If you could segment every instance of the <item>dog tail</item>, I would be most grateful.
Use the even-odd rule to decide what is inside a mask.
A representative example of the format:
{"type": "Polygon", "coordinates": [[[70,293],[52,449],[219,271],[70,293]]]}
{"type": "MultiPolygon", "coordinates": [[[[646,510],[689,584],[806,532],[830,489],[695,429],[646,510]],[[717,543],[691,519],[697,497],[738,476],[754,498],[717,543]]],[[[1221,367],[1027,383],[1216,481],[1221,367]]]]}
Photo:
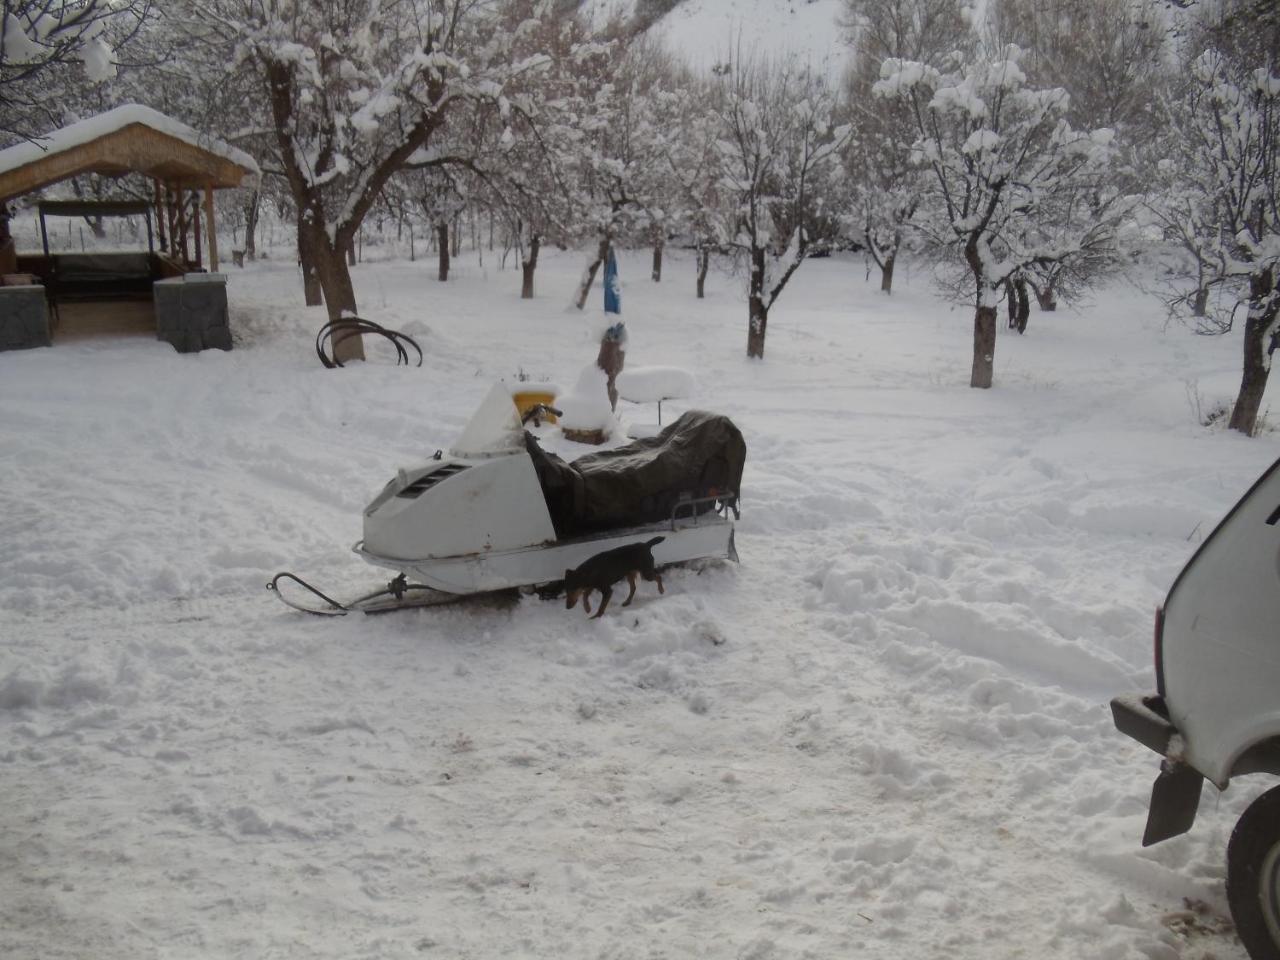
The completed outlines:
{"type": "Polygon", "coordinates": [[[662,536],[657,537],[653,538],[646,542],[645,546],[650,548],[666,539],[662,536]]]}

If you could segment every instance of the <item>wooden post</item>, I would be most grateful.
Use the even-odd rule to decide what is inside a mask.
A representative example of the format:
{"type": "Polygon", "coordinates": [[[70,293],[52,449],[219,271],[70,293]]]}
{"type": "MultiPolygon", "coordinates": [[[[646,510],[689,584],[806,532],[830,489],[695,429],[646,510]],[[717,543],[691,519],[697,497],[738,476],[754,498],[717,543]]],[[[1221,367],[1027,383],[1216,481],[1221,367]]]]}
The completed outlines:
{"type": "Polygon", "coordinates": [[[161,180],[154,180],[155,206],[156,214],[155,218],[159,247],[162,252],[168,252],[168,244],[166,227],[167,217],[164,200],[161,180]]]}
{"type": "Polygon", "coordinates": [[[172,218],[171,235],[173,239],[173,252],[180,257],[184,270],[190,261],[188,240],[189,228],[186,217],[186,205],[184,201],[182,188],[180,184],[171,183],[168,190],[170,206],[172,211],[172,218]]]}
{"type": "Polygon", "coordinates": [[[190,197],[191,215],[191,220],[193,228],[193,235],[195,264],[198,271],[203,270],[203,246],[201,240],[201,229],[200,200],[198,191],[193,190],[190,197]]]}
{"type": "Polygon", "coordinates": [[[213,187],[210,183],[206,186],[205,197],[207,238],[209,253],[210,271],[215,273],[219,270],[213,187]]]}

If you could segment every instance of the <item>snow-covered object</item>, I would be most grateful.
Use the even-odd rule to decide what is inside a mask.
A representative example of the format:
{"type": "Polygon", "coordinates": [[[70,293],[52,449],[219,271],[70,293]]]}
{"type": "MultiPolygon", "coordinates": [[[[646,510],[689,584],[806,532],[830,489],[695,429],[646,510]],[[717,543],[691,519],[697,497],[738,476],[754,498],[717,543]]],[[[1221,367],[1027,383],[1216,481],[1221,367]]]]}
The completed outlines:
{"type": "Polygon", "coordinates": [[[574,388],[566,395],[557,398],[557,404],[563,415],[560,419],[562,429],[582,431],[601,430],[609,434],[615,421],[607,390],[607,377],[606,372],[593,364],[582,369],[574,388]]]}
{"type": "Polygon", "coordinates": [[[697,385],[693,374],[685,369],[672,366],[644,366],[625,369],[618,374],[615,382],[620,396],[629,401],[640,403],[690,397],[697,385]]]}
{"type": "Polygon", "coordinates": [[[494,384],[450,450],[451,456],[472,458],[501,455],[523,449],[523,431],[518,410],[513,402],[511,389],[499,381],[494,384]]]}
{"type": "Polygon", "coordinates": [[[113,79],[117,72],[112,49],[102,37],[96,37],[85,43],[82,53],[82,60],[86,74],[92,82],[98,83],[113,79]]]}
{"type": "Polygon", "coordinates": [[[256,180],[261,174],[258,164],[249,154],[220,140],[201,133],[180,121],[140,104],[126,104],[100,114],[78,121],[31,142],[21,143],[0,151],[0,173],[12,171],[56,153],[67,151],[132,125],[142,125],[228,160],[247,171],[246,180],[256,180]]]}
{"type": "Polygon", "coordinates": [[[16,65],[34,62],[39,58],[42,48],[29,37],[18,19],[8,12],[3,15],[3,42],[0,46],[0,52],[7,63],[16,65]]]}

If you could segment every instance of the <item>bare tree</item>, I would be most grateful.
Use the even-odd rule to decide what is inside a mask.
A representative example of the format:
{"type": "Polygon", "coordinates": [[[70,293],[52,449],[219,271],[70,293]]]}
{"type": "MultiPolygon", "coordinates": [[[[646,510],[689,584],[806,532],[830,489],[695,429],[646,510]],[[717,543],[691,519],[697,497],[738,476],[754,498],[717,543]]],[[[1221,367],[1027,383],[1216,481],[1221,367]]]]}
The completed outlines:
{"type": "Polygon", "coordinates": [[[914,222],[925,188],[921,181],[928,173],[910,160],[916,134],[908,108],[902,99],[874,97],[871,92],[886,59],[912,60],[940,69],[957,50],[972,49],[975,39],[960,0],[845,0],[842,22],[854,52],[853,66],[846,77],[847,95],[845,101],[853,133],[841,159],[847,174],[840,200],[843,230],[870,255],[881,273],[881,291],[891,294],[895,269],[901,249],[914,237],[914,222]]]}
{"type": "Polygon", "coordinates": [[[721,249],[727,237],[721,234],[716,212],[722,205],[718,146],[720,135],[717,110],[706,84],[686,75],[663,95],[663,108],[680,134],[666,140],[663,149],[666,175],[669,179],[668,200],[672,225],[691,239],[695,250],[695,289],[698,300],[705,297],[705,282],[712,254],[721,249]]]}
{"type": "MultiPolygon", "coordinates": [[[[331,320],[356,313],[356,298],[346,257],[364,220],[393,174],[409,165],[420,168],[465,164],[472,159],[451,153],[445,136],[447,119],[471,102],[504,100],[504,87],[520,74],[541,69],[545,57],[513,58],[514,38],[500,30],[495,8],[463,0],[328,0],[320,5],[288,0],[213,0],[199,8],[206,24],[229,40],[255,75],[269,105],[276,157],[297,207],[300,254],[314,263],[331,320]]],[[[341,340],[339,361],[364,356],[358,336],[341,340]]]]}
{"type": "Polygon", "coordinates": [[[935,248],[960,258],[966,267],[975,303],[973,359],[970,386],[989,388],[993,379],[997,305],[1005,284],[1036,263],[1059,258],[1085,244],[1084,235],[1063,222],[1062,199],[1077,189],[1096,183],[1110,159],[1111,130],[1077,133],[1064,120],[1068,96],[1060,89],[1030,89],[1018,64],[1019,50],[1011,45],[998,58],[977,60],[948,75],[919,62],[886,61],[875,90],[878,95],[901,98],[908,102],[917,137],[913,155],[932,173],[932,190],[921,226],[935,248]]]}
{"type": "Polygon", "coordinates": [[[1011,43],[1025,51],[1020,64],[1036,85],[1064,88],[1070,96],[1066,118],[1076,127],[1110,127],[1131,138],[1131,126],[1149,130],[1158,119],[1153,108],[1152,91],[1166,70],[1167,30],[1155,0],[993,0],[987,12],[987,44],[998,50],[1011,43]]]}
{"type": "Polygon", "coordinates": [[[1175,286],[1165,297],[1174,315],[1192,313],[1203,330],[1230,331],[1240,306],[1246,306],[1242,379],[1229,427],[1251,436],[1255,431],[1280,325],[1280,159],[1280,75],[1270,67],[1235,64],[1217,50],[1207,50],[1191,63],[1185,97],[1171,112],[1173,154],[1163,166],[1172,187],[1151,204],[1170,234],[1192,252],[1191,270],[1174,275],[1175,286]]]}
{"type": "Polygon", "coordinates": [[[718,76],[716,108],[721,117],[720,136],[716,143],[719,169],[722,231],[728,247],[745,258],[748,274],[748,357],[763,358],[769,311],[798,268],[815,248],[825,248],[830,241],[829,221],[822,219],[823,178],[832,170],[850,134],[848,127],[834,125],[835,95],[825,81],[792,60],[775,63],[737,58],[718,76]]]}

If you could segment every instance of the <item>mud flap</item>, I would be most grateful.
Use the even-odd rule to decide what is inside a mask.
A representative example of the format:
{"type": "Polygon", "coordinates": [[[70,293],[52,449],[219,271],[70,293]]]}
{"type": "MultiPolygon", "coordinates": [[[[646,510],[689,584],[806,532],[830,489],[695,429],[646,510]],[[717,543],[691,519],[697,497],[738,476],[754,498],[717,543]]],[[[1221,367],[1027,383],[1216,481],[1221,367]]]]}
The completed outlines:
{"type": "Polygon", "coordinates": [[[1154,844],[1189,831],[1197,815],[1203,777],[1199,772],[1185,764],[1166,759],[1162,763],[1161,771],[1153,785],[1147,822],[1142,842],[1144,847],[1154,844]]]}

